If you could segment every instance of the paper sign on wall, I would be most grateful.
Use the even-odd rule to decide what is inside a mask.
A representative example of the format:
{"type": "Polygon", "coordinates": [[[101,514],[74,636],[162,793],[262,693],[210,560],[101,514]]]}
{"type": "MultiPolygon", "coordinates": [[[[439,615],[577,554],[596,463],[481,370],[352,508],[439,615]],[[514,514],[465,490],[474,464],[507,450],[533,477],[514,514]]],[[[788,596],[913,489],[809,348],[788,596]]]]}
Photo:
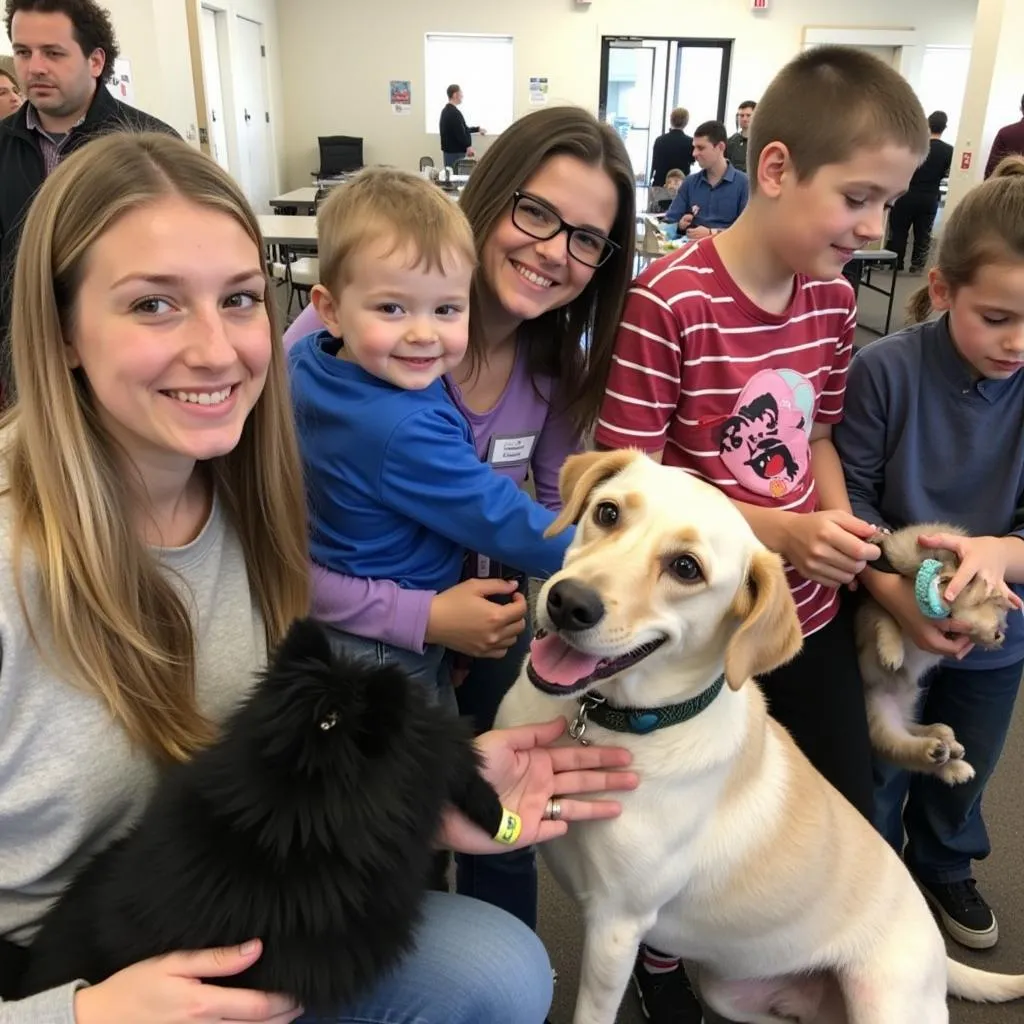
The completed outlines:
{"type": "Polygon", "coordinates": [[[107,83],[107,88],[116,99],[131,105],[135,105],[134,84],[130,61],[123,57],[118,57],[114,63],[112,80],[107,83]]]}
{"type": "Polygon", "coordinates": [[[531,105],[544,105],[548,102],[549,82],[548,77],[531,77],[529,81],[530,101],[531,105]]]}
{"type": "Polygon", "coordinates": [[[411,82],[407,80],[391,80],[389,88],[390,98],[390,103],[393,113],[397,115],[406,115],[411,113],[411,82]]]}

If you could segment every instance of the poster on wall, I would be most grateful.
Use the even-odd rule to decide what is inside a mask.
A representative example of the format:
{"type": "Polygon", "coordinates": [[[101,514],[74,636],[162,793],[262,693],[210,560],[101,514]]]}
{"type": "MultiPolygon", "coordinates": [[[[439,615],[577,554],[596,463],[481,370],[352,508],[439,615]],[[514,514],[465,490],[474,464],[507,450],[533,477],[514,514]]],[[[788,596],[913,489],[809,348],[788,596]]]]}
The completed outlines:
{"type": "Polygon", "coordinates": [[[549,82],[547,77],[530,77],[529,82],[530,105],[544,105],[548,102],[549,82]]]}
{"type": "Polygon", "coordinates": [[[108,82],[107,87],[115,98],[131,105],[135,105],[134,85],[130,61],[123,57],[118,57],[114,63],[112,80],[108,82]]]}
{"type": "Polygon", "coordinates": [[[390,80],[390,103],[393,113],[397,115],[407,115],[411,113],[411,83],[407,80],[390,80]]]}

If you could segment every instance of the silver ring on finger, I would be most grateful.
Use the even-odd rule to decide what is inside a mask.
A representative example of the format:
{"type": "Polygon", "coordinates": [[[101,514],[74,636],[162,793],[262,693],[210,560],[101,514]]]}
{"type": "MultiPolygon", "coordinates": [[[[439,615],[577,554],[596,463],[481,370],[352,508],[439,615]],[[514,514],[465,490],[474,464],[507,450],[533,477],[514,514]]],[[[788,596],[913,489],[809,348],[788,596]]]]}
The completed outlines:
{"type": "Polygon", "coordinates": [[[562,814],[562,808],[560,800],[551,797],[547,802],[543,816],[546,820],[560,821],[562,814]]]}

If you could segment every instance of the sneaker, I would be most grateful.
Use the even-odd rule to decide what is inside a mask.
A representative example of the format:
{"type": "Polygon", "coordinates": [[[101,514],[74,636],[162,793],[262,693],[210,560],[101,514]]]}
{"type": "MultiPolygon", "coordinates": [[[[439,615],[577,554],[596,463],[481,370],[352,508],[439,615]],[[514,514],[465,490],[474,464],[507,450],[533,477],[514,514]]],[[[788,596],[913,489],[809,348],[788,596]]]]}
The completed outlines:
{"type": "Polygon", "coordinates": [[[978,891],[976,882],[972,877],[962,881],[947,883],[919,884],[926,899],[937,913],[943,926],[949,935],[960,944],[972,949],[985,949],[993,947],[998,942],[998,925],[993,911],[978,891]]]}
{"type": "Polygon", "coordinates": [[[645,1018],[655,1024],[704,1024],[702,1007],[691,987],[686,973],[681,964],[669,971],[655,974],[646,970],[642,961],[643,955],[642,950],[638,955],[633,968],[632,978],[645,1018]]]}

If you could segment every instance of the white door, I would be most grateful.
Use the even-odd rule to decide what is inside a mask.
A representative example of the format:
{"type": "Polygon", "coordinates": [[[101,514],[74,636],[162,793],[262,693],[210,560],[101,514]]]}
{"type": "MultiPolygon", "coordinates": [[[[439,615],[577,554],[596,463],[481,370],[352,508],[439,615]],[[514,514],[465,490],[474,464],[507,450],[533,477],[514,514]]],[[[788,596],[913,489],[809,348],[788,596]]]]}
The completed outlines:
{"type": "Polygon", "coordinates": [[[203,6],[201,10],[201,34],[200,38],[204,84],[207,106],[207,121],[209,128],[211,152],[216,161],[226,170],[230,170],[228,156],[220,60],[217,12],[203,6]]]}
{"type": "Polygon", "coordinates": [[[273,182],[270,167],[269,107],[266,88],[261,24],[239,16],[236,20],[237,51],[233,62],[234,66],[237,123],[239,127],[240,156],[241,164],[239,178],[250,202],[259,213],[269,212],[269,200],[272,196],[273,182]]]}

